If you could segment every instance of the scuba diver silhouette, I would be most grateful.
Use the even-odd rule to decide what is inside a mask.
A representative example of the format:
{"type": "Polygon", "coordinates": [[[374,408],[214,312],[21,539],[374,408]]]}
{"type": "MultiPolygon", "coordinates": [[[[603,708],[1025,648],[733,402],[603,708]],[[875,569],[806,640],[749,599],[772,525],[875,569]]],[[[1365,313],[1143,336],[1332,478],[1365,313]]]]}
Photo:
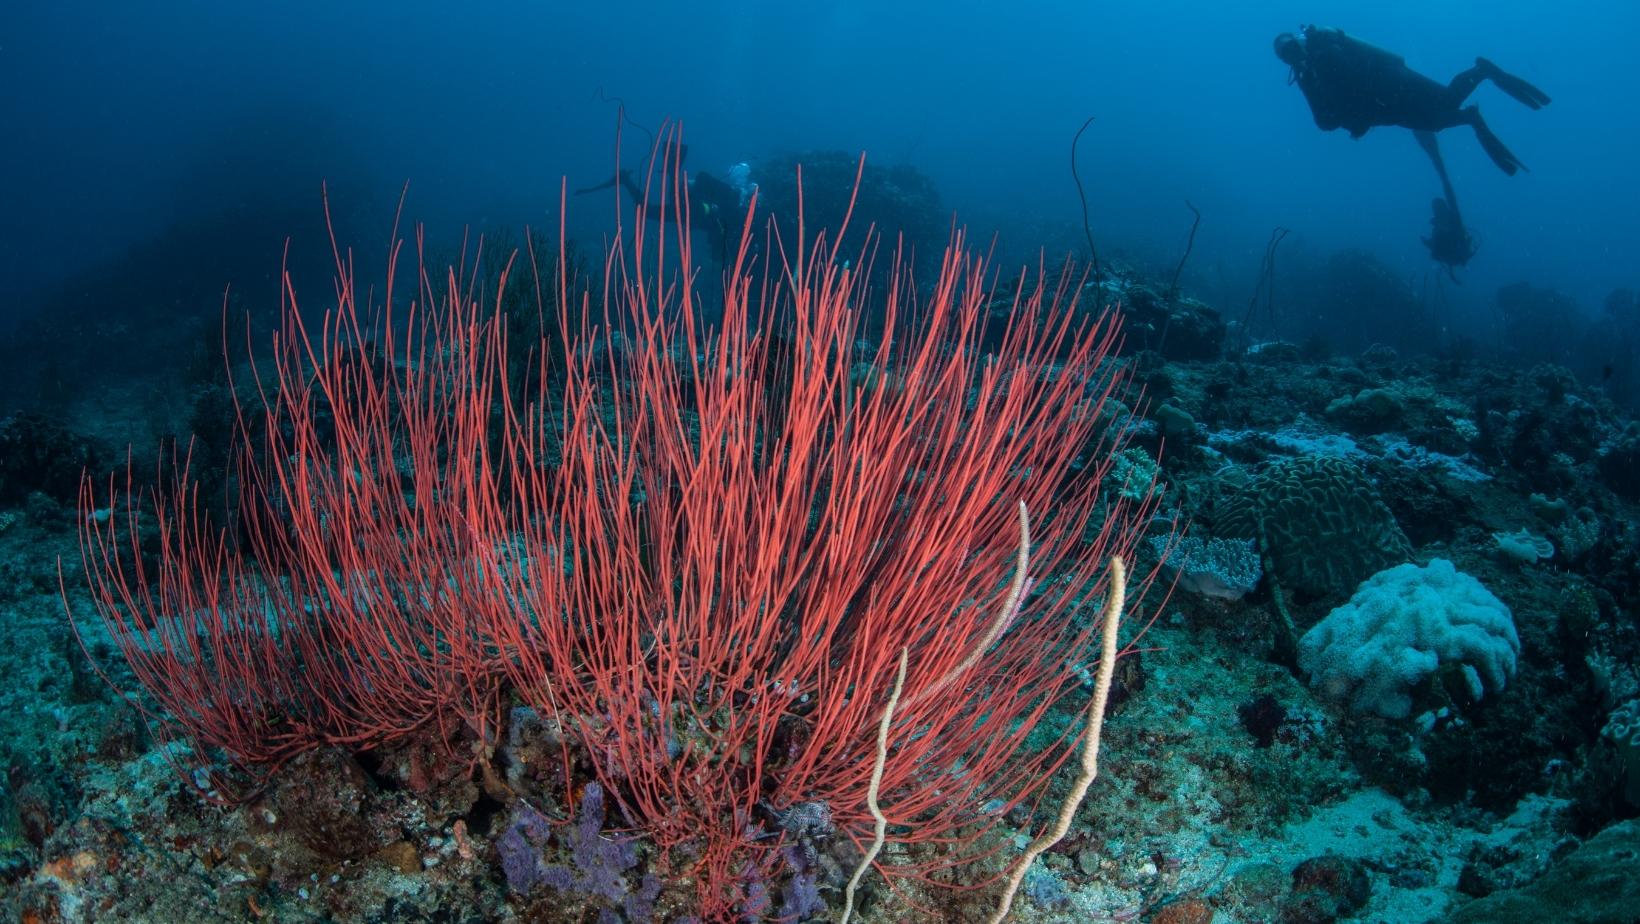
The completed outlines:
{"type": "MultiPolygon", "coordinates": [[[[726,259],[731,235],[739,236],[739,221],[746,219],[744,209],[757,185],[749,181],[749,168],[744,164],[737,164],[731,170],[731,183],[704,172],[693,172],[686,175],[688,222],[691,229],[706,233],[715,259],[720,265],[726,259]]],[[[575,190],[577,195],[608,189],[618,183],[639,205],[651,199],[637,181],[631,168],[620,168],[612,180],[575,190]]],[[[665,208],[649,208],[644,211],[649,220],[676,223],[680,218],[681,205],[668,202],[665,208]]],[[[688,145],[678,144],[676,148],[677,163],[680,169],[687,155],[688,145]]],[[[664,196],[665,182],[660,185],[664,196]]]]}
{"type": "Polygon", "coordinates": [[[1536,111],[1550,102],[1549,96],[1531,84],[1504,71],[1485,58],[1476,58],[1476,64],[1444,85],[1409,68],[1402,57],[1350,36],[1339,29],[1305,26],[1299,35],[1283,33],[1274,39],[1275,54],[1291,68],[1289,83],[1297,83],[1308,103],[1318,127],[1327,131],[1344,128],[1356,139],[1376,126],[1398,126],[1429,134],[1460,125],[1470,125],[1491,160],[1507,174],[1513,175],[1525,166],[1489,129],[1476,106],[1463,104],[1483,80],[1488,80],[1511,97],[1536,111]]]}

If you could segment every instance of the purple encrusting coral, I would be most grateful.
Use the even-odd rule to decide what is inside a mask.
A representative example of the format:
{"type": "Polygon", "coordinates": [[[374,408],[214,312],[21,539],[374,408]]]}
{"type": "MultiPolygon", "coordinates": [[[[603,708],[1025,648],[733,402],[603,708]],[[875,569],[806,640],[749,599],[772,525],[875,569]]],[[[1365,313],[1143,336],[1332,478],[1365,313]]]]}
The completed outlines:
{"type": "Polygon", "coordinates": [[[639,864],[639,856],[632,839],[605,836],[602,832],[605,815],[604,791],[595,782],[585,788],[575,824],[559,828],[555,839],[551,824],[538,810],[520,801],[511,823],[496,842],[503,869],[512,892],[527,896],[540,887],[601,900],[608,905],[600,912],[599,921],[613,923],[622,921],[645,922],[652,919],[654,902],[662,885],[656,876],[644,875],[634,890],[625,874],[639,864]],[[570,865],[548,863],[543,854],[551,841],[569,854],[570,865]]]}
{"type": "Polygon", "coordinates": [[[780,905],[776,911],[771,884],[756,865],[748,864],[742,873],[744,894],[740,909],[740,920],[748,924],[765,921],[772,912],[775,920],[786,922],[804,921],[825,912],[828,906],[820,895],[816,860],[813,851],[800,845],[787,845],[781,851],[789,876],[779,889],[780,905]]]}
{"type": "Polygon", "coordinates": [[[815,863],[811,852],[797,846],[787,846],[784,851],[791,876],[783,886],[781,916],[783,920],[803,920],[822,913],[826,910],[826,904],[820,895],[815,863]]]}
{"type": "Polygon", "coordinates": [[[513,820],[497,841],[497,849],[507,881],[511,890],[520,894],[528,894],[543,881],[545,865],[540,853],[550,838],[550,824],[542,814],[527,803],[520,801],[515,808],[513,820]]]}

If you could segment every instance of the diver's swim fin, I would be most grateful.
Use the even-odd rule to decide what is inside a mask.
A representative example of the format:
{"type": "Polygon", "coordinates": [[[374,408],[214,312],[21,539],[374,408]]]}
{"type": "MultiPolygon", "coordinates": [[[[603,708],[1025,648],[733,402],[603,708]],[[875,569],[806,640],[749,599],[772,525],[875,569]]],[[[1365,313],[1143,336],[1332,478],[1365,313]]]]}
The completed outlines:
{"type": "Polygon", "coordinates": [[[1523,163],[1513,154],[1489,128],[1480,117],[1477,107],[1468,107],[1467,111],[1475,111],[1472,124],[1477,137],[1483,148],[1496,165],[1508,175],[1513,176],[1519,171],[1527,169],[1523,163]]]}
{"type": "MultiPolygon", "coordinates": [[[[615,176],[608,180],[594,185],[576,188],[573,193],[577,196],[613,188],[618,182],[632,190],[632,170],[628,168],[620,168],[615,176]]],[[[642,198],[635,193],[634,198],[642,198]]]]}
{"type": "Polygon", "coordinates": [[[580,187],[574,190],[574,194],[578,196],[590,193],[609,189],[614,187],[618,181],[618,176],[607,181],[595,185],[580,187]]]}
{"type": "Polygon", "coordinates": [[[1550,102],[1550,97],[1544,92],[1528,82],[1504,71],[1486,58],[1477,58],[1477,64],[1485,69],[1487,77],[1501,90],[1516,100],[1534,110],[1542,108],[1550,102]]]}

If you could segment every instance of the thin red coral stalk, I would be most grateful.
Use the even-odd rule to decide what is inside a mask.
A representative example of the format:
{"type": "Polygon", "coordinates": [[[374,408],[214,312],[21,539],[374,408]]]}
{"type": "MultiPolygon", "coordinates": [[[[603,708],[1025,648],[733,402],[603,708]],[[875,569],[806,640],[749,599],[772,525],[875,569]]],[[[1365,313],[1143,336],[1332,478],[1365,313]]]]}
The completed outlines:
{"type": "MultiPolygon", "coordinates": [[[[910,866],[879,865],[892,879],[970,861],[988,849],[982,837],[1010,807],[1035,798],[1074,747],[1075,725],[1034,741],[1050,708],[1074,691],[1097,626],[1105,560],[1131,554],[1153,506],[1106,496],[1100,486],[1125,438],[1109,425],[1108,403],[1125,392],[1115,316],[1082,311],[1074,275],[1022,277],[992,341],[993,284],[987,264],[955,236],[931,294],[918,301],[901,254],[880,291],[824,237],[797,241],[791,258],[753,260],[750,218],[725,276],[721,324],[709,331],[696,319],[697,290],[687,220],[654,241],[642,225],[610,248],[605,329],[569,344],[559,471],[538,470],[517,493],[554,514],[529,521],[527,547],[548,553],[552,567],[523,581],[547,594],[513,642],[519,688],[577,732],[609,790],[663,848],[692,853],[709,915],[733,908],[745,870],[768,859],[781,834],[776,818],[805,802],[823,807],[841,833],[863,844],[872,834],[866,799],[877,727],[902,649],[911,663],[880,786],[892,843],[943,845],[910,866]],[[1041,518],[1030,554],[1034,590],[987,645],[1018,561],[1020,505],[1041,518]],[[876,346],[862,346],[868,315],[878,323],[876,346]]],[[[662,174],[686,220],[687,192],[674,162],[662,174]]]]}
{"type": "Polygon", "coordinates": [[[498,563],[511,535],[489,455],[504,333],[454,270],[437,285],[423,272],[403,322],[394,316],[395,245],[380,309],[362,318],[350,257],[336,249],[337,301],[316,334],[306,327],[287,273],[270,374],[255,376],[255,399],[238,405],[236,522],[233,532],[209,521],[184,458],[158,489],[140,490],[131,475],[99,494],[88,480],[81,488],[82,546],[90,592],[107,633],[158,710],[131,696],[164,738],[190,741],[200,765],[219,755],[260,778],[299,753],[327,743],[363,749],[390,743],[432,725],[447,744],[470,731],[480,740],[489,737],[504,674],[489,624],[517,617],[498,563]],[[153,555],[142,547],[144,509],[152,514],[153,555]]]}

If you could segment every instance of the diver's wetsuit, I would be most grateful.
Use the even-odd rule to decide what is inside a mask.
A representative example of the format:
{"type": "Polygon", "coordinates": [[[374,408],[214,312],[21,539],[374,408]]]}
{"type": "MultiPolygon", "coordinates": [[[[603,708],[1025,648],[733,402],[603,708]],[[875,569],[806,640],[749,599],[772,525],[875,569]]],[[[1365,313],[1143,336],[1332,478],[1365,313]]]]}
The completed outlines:
{"type": "Polygon", "coordinates": [[[1444,85],[1410,69],[1402,57],[1333,29],[1307,26],[1301,37],[1286,33],[1276,38],[1276,55],[1292,67],[1292,78],[1304,93],[1318,127],[1324,130],[1344,129],[1357,139],[1375,126],[1401,126],[1417,131],[1436,132],[1459,125],[1470,125],[1490,157],[1507,175],[1525,167],[1487,127],[1477,107],[1462,105],[1482,81],[1489,80],[1512,97],[1535,110],[1550,102],[1547,94],[1483,58],[1444,85]]]}
{"type": "MultiPolygon", "coordinates": [[[[688,181],[689,189],[687,198],[690,228],[707,233],[717,262],[723,263],[727,255],[731,225],[745,216],[741,208],[741,195],[735,188],[709,174],[696,172],[688,181]]],[[[623,169],[618,174],[619,183],[637,203],[646,202],[645,192],[635,180],[631,171],[623,169]]],[[[665,209],[655,208],[647,209],[646,213],[651,220],[677,221],[678,209],[670,206],[665,209]]],[[[732,228],[738,236],[739,225],[732,228]]]]}

